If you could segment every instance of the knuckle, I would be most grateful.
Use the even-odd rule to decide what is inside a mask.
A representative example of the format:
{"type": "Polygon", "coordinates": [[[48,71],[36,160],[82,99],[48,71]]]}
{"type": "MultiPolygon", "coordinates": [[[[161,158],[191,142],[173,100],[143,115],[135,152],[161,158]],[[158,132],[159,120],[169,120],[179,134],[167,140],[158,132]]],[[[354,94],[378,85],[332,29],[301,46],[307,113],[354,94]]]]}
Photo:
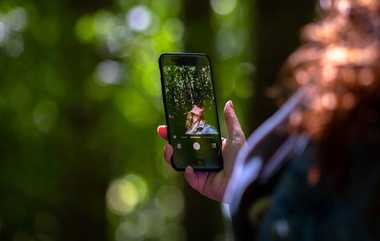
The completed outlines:
{"type": "Polygon", "coordinates": [[[243,146],[245,142],[245,140],[244,136],[243,136],[239,133],[234,133],[232,136],[231,140],[232,144],[239,146],[243,146]]]}

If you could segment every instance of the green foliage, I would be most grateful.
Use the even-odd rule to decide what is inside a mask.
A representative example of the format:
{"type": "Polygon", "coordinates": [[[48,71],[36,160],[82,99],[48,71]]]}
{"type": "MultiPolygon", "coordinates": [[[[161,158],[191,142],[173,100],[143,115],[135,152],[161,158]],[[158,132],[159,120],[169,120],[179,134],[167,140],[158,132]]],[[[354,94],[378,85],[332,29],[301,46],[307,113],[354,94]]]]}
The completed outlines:
{"type": "Polygon", "coordinates": [[[206,107],[206,108],[212,106],[214,99],[212,84],[210,77],[210,70],[209,66],[205,66],[200,69],[194,66],[174,66],[165,66],[163,71],[166,79],[165,84],[166,82],[166,95],[168,99],[167,104],[169,109],[172,111],[176,110],[176,112],[185,113],[189,111],[192,107],[195,104],[199,105],[200,104],[206,107]]]}
{"type": "MultiPolygon", "coordinates": [[[[46,1],[20,0],[1,0],[0,5],[0,136],[0,196],[0,240],[127,240],[183,240],[187,229],[182,224],[185,202],[181,178],[164,163],[162,155],[163,142],[155,134],[156,126],[164,122],[157,57],[163,52],[183,51],[183,37],[187,30],[182,15],[184,1],[172,0],[119,0],[111,1],[99,0],[91,2],[54,0],[46,1]]],[[[250,95],[248,80],[241,67],[250,57],[242,50],[237,55],[225,55],[218,51],[214,59],[220,107],[226,99],[234,99],[236,107],[241,103],[240,114],[245,114],[244,104],[250,95]]],[[[247,25],[248,20],[235,10],[228,15],[212,15],[215,26],[214,32],[210,34],[219,36],[220,26],[228,26],[229,30],[237,28],[241,32],[250,30],[239,28],[241,21],[247,25]]],[[[238,39],[244,38],[241,49],[249,49],[242,33],[238,39]]],[[[249,1],[240,1],[235,8],[242,8],[249,1]]],[[[199,86],[194,83],[194,88],[210,88],[205,85],[199,86]]],[[[195,96],[195,102],[208,96],[195,96]]],[[[229,39],[234,39],[234,32],[229,32],[229,39]]],[[[198,36],[203,41],[207,41],[206,36],[198,36]]],[[[188,93],[178,98],[188,98],[188,93]]]]}

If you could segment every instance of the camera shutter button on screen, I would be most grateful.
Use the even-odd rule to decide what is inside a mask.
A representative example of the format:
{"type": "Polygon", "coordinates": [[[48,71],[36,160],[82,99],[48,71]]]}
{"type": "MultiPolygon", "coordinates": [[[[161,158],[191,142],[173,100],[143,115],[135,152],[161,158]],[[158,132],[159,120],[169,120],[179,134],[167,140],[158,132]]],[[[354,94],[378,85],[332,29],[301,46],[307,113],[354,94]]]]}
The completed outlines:
{"type": "Polygon", "coordinates": [[[200,150],[200,144],[198,142],[194,142],[193,145],[193,149],[196,150],[200,150]]]}

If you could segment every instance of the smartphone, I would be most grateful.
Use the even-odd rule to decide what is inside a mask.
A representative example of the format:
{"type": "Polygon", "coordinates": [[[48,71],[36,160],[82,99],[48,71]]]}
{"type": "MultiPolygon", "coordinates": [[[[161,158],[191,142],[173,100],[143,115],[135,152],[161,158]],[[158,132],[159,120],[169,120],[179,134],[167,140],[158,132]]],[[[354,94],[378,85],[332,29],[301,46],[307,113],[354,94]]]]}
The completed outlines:
{"type": "Polygon", "coordinates": [[[191,53],[165,53],[160,56],[159,61],[161,76],[162,91],[166,120],[168,128],[168,141],[172,145],[174,150],[171,162],[174,169],[180,171],[184,171],[187,166],[191,166],[196,171],[217,171],[223,169],[223,164],[221,152],[221,140],[220,127],[218,118],[214,83],[212,77],[212,71],[209,57],[205,54],[191,53]]]}

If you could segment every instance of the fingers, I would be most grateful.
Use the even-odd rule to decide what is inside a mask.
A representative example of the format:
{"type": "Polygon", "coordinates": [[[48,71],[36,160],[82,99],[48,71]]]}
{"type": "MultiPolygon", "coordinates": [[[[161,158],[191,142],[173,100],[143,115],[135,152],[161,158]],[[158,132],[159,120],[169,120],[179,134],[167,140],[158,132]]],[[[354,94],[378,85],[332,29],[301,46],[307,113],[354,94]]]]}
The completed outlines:
{"type": "Polygon", "coordinates": [[[198,182],[196,174],[194,172],[193,168],[189,166],[187,167],[186,167],[184,175],[186,180],[188,183],[192,188],[197,189],[198,185],[198,182]]]}
{"type": "Polygon", "coordinates": [[[157,133],[162,139],[167,140],[167,126],[165,125],[161,125],[157,127],[157,133]]]}
{"type": "Polygon", "coordinates": [[[191,187],[201,193],[205,192],[204,191],[204,186],[207,180],[208,173],[207,172],[203,172],[195,173],[192,167],[191,166],[187,166],[184,174],[186,180],[191,187]]]}
{"type": "Polygon", "coordinates": [[[228,140],[232,142],[234,144],[240,145],[240,146],[244,144],[245,138],[245,136],[240,125],[240,123],[238,119],[234,110],[232,101],[230,99],[225,105],[224,112],[224,116],[228,133],[228,140]]]}
{"type": "Polygon", "coordinates": [[[173,156],[173,147],[169,144],[165,144],[164,149],[164,158],[170,165],[172,154],[173,156]]]}
{"type": "Polygon", "coordinates": [[[222,152],[224,152],[224,150],[226,147],[227,139],[223,137],[222,138],[222,152]]]}
{"type": "MultiPolygon", "coordinates": [[[[164,149],[164,158],[170,165],[172,154],[173,156],[173,149],[171,145],[169,144],[165,144],[164,149]]],[[[162,139],[167,140],[167,126],[165,125],[161,125],[157,127],[157,133],[162,139]]]]}

